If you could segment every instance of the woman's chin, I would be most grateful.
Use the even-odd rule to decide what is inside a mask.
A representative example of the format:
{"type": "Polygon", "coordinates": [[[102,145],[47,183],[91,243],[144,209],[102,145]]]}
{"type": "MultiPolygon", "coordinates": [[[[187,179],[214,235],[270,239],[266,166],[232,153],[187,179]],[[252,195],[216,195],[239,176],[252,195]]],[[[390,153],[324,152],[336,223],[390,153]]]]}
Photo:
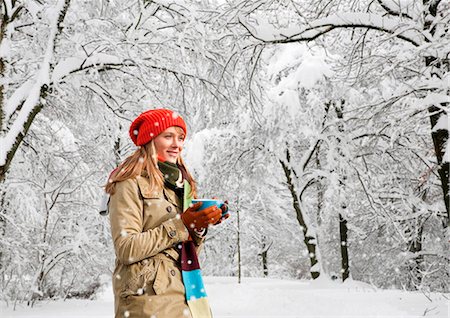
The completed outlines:
{"type": "Polygon", "coordinates": [[[168,162],[173,163],[177,163],[177,158],[175,157],[169,157],[167,158],[166,156],[165,160],[168,162]]]}

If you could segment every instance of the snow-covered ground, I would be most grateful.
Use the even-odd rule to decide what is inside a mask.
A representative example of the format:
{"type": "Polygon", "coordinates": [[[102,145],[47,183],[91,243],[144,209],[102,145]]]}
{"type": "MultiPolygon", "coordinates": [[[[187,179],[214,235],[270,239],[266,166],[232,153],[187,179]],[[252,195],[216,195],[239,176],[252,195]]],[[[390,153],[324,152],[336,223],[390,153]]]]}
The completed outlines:
{"type": "MultiPolygon", "coordinates": [[[[215,318],[290,317],[308,318],[313,317],[349,317],[353,318],[388,317],[408,318],[417,317],[449,317],[449,302],[450,294],[408,292],[397,290],[381,290],[360,282],[350,281],[343,284],[327,280],[303,281],[254,278],[245,278],[239,285],[236,278],[222,277],[205,277],[205,283],[215,318]]],[[[113,317],[113,299],[110,285],[98,294],[95,301],[83,300],[51,301],[40,303],[32,309],[21,305],[14,311],[2,303],[0,310],[1,318],[16,317],[29,317],[44,318],[53,317],[87,317],[91,318],[104,317],[113,317]]]]}

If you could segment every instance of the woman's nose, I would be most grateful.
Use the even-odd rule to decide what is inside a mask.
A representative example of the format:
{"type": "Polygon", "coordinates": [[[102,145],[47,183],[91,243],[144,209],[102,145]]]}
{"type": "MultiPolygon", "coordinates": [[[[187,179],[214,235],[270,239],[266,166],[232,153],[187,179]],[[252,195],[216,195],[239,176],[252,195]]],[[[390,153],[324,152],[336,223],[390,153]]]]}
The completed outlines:
{"type": "Polygon", "coordinates": [[[182,143],[178,138],[173,138],[172,142],[172,146],[175,147],[179,147],[183,144],[182,143]]]}

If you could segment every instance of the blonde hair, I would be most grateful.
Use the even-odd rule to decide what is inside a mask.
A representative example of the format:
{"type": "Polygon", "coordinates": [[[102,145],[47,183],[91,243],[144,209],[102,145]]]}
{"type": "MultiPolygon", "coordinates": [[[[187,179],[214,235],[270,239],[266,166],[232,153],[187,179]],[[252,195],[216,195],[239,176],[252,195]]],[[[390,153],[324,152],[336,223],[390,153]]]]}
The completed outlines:
{"type": "MultiPolygon", "coordinates": [[[[111,195],[115,193],[115,183],[139,176],[140,176],[144,170],[148,175],[150,182],[150,191],[153,192],[157,191],[158,192],[162,190],[164,186],[164,178],[162,173],[159,169],[157,163],[158,162],[156,149],[153,140],[152,140],[141,147],[128,157],[114,170],[105,186],[105,192],[111,195]]],[[[194,179],[187,169],[183,159],[179,156],[177,160],[177,164],[180,169],[183,176],[191,185],[191,196],[196,197],[196,183],[194,179]]]]}

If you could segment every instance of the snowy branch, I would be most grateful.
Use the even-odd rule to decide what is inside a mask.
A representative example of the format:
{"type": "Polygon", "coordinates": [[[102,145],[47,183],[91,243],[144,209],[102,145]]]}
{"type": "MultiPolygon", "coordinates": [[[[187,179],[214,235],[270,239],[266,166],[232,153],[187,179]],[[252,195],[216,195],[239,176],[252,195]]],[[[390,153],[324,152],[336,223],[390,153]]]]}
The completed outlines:
{"type": "Polygon", "coordinates": [[[390,15],[405,17],[409,19],[413,19],[411,16],[406,13],[402,12],[401,8],[399,4],[395,3],[394,4],[392,0],[377,0],[377,1],[384,10],[390,15]]]}
{"type": "MultiPolygon", "coordinates": [[[[61,81],[66,77],[72,74],[85,71],[92,68],[97,68],[98,71],[126,67],[146,67],[158,70],[199,80],[208,84],[213,85],[215,84],[204,78],[199,77],[198,75],[178,70],[171,69],[165,66],[163,66],[148,64],[142,65],[139,63],[130,59],[122,59],[116,56],[102,53],[96,53],[87,58],[71,57],[57,64],[53,73],[51,84],[54,84],[61,81]]],[[[144,61],[150,60],[145,57],[144,61]]]]}
{"type": "MultiPolygon", "coordinates": [[[[22,103],[10,103],[11,107],[20,108],[14,121],[4,135],[0,136],[0,179],[4,177],[4,173],[13,157],[16,150],[26,134],[34,118],[42,107],[40,99],[45,93],[50,81],[51,64],[53,57],[56,42],[58,34],[61,30],[60,25],[64,19],[71,0],[60,0],[54,10],[54,16],[50,17],[53,23],[49,33],[47,44],[43,60],[37,73],[34,80],[34,84],[31,86],[28,94],[22,103]]],[[[12,110],[8,108],[8,113],[12,110]]]]}
{"type": "Polygon", "coordinates": [[[4,110],[4,116],[6,120],[7,123],[9,121],[8,120],[11,116],[23,103],[27,98],[34,84],[32,80],[26,80],[22,85],[18,87],[7,101],[4,110]]]}
{"type": "Polygon", "coordinates": [[[417,29],[417,25],[409,22],[406,22],[399,18],[385,17],[369,13],[339,13],[334,15],[312,21],[305,25],[283,29],[277,28],[261,18],[257,26],[249,23],[240,18],[239,22],[254,38],[265,43],[273,44],[306,41],[311,41],[335,29],[342,28],[361,28],[372,29],[391,34],[416,46],[420,45],[425,41],[432,41],[432,36],[428,33],[417,29]]]}
{"type": "MultiPolygon", "coordinates": [[[[12,22],[19,16],[19,14],[23,7],[20,5],[14,5],[9,1],[3,1],[3,5],[2,10],[4,9],[4,14],[2,11],[2,20],[0,26],[0,75],[4,80],[5,76],[5,72],[6,58],[7,60],[10,53],[11,37],[11,31],[14,26],[12,22]]],[[[5,92],[4,91],[5,87],[3,81],[0,86],[0,132],[3,128],[4,114],[4,103],[3,101],[5,92]]]]}

